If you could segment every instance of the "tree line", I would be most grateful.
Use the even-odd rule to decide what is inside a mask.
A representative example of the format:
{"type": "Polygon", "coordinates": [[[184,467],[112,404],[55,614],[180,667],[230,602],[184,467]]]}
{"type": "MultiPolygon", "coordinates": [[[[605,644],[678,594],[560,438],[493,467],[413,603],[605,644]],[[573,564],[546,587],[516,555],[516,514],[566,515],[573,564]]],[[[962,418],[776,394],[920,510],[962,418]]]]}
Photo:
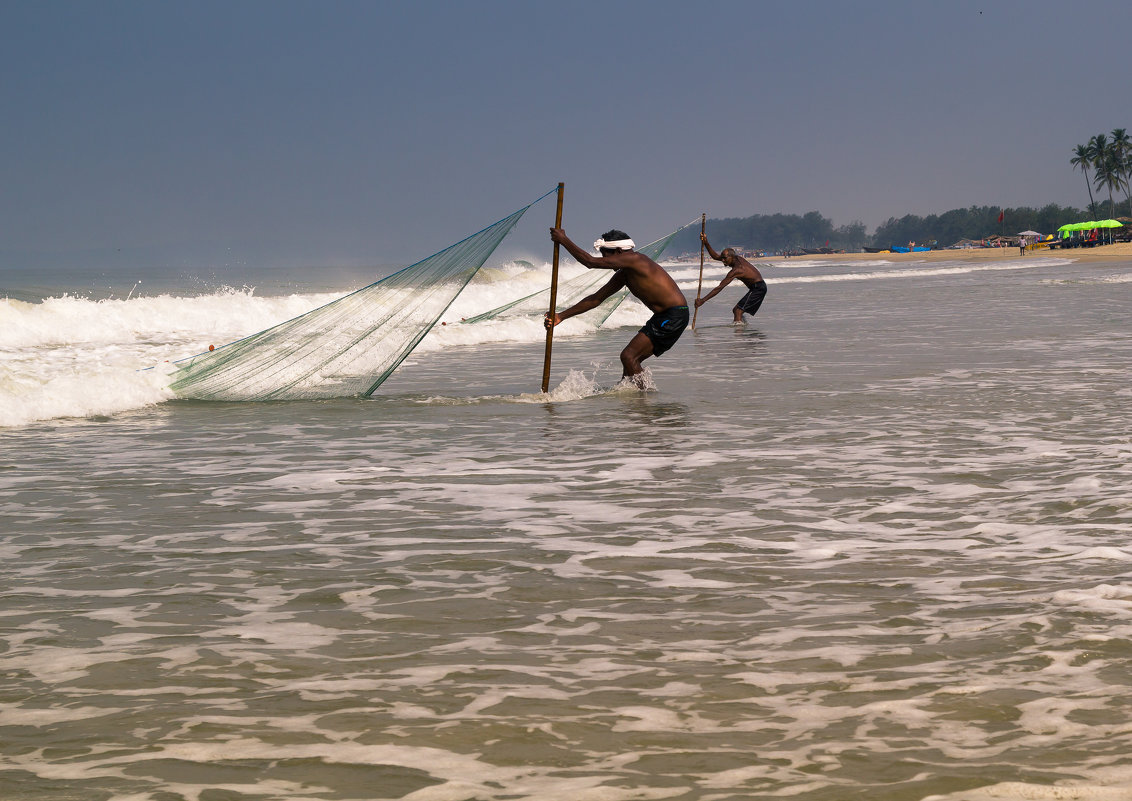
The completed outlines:
{"type": "MultiPolygon", "coordinates": [[[[853,251],[865,246],[886,248],[895,245],[935,243],[942,248],[963,240],[981,240],[993,235],[1012,234],[1025,230],[1052,233],[1064,224],[1090,219],[1102,219],[1118,216],[1116,197],[1123,192],[1129,214],[1132,218],[1132,139],[1126,129],[1116,128],[1109,134],[1098,134],[1074,148],[1069,164],[1084,174],[1090,204],[1084,209],[1049,204],[1040,208],[1023,207],[975,206],[925,216],[911,215],[889,218],[869,236],[864,224],[858,221],[838,227],[815,210],[802,214],[779,214],[707,220],[707,235],[717,249],[728,246],[754,251],[780,252],[811,248],[853,251]],[[1094,191],[1107,193],[1107,201],[1094,195],[1094,191]]],[[[690,227],[679,233],[668,248],[671,253],[699,252],[698,231],[690,227]]]]}
{"type": "MultiPolygon", "coordinates": [[[[773,253],[827,247],[832,250],[858,251],[865,246],[885,248],[896,245],[936,243],[939,247],[946,247],[962,240],[982,240],[992,235],[1013,234],[1027,229],[1050,234],[1064,224],[1089,218],[1088,211],[1050,203],[1039,209],[1024,207],[974,206],[926,216],[911,215],[887,219],[870,236],[860,221],[838,227],[815,210],[802,215],[787,214],[757,215],[741,218],[707,219],[706,234],[717,250],[727,246],[773,253]]],[[[699,252],[699,229],[692,226],[678,233],[668,248],[670,254],[699,252]]]]}
{"type": "MultiPolygon", "coordinates": [[[[803,248],[829,247],[835,250],[858,250],[869,241],[865,225],[858,221],[836,228],[830,220],[814,210],[803,215],[789,214],[756,215],[740,218],[707,219],[705,232],[715,248],[733,247],[751,250],[778,252],[803,248]]],[[[699,228],[691,225],[679,233],[669,245],[668,252],[674,254],[699,251],[699,228]]]]}
{"type": "Polygon", "coordinates": [[[891,218],[877,228],[872,238],[874,246],[885,247],[913,242],[925,244],[935,240],[940,247],[946,247],[963,240],[982,240],[994,235],[1010,235],[1029,230],[1048,234],[1056,231],[1061,225],[1086,219],[1086,212],[1076,208],[1049,204],[1039,209],[1027,207],[1004,208],[996,206],[974,206],[964,209],[953,209],[942,214],[929,216],[906,215],[900,218],[891,218]]]}

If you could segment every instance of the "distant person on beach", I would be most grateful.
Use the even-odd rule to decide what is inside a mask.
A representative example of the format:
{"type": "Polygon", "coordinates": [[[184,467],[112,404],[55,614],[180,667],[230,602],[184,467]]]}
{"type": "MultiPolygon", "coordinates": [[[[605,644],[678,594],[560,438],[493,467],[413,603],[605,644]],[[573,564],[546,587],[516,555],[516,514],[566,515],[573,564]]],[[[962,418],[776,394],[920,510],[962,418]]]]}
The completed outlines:
{"type": "Polygon", "coordinates": [[[650,356],[660,356],[674,345],[690,321],[687,300],[671,276],[656,262],[634,250],[635,244],[628,234],[616,229],[606,232],[594,245],[601,255],[597,258],[572,242],[562,228],[551,228],[551,241],[563,246],[580,264],[589,269],[606,269],[614,271],[612,277],[599,289],[561,312],[546,315],[545,326],[549,329],[569,318],[589,311],[620,290],[626,288],[653,312],[653,316],[630,341],[620,355],[624,376],[644,389],[641,362],[650,356]]]}
{"type": "Polygon", "coordinates": [[[744,314],[755,315],[761,306],[767,293],[767,286],[759,270],[737,253],[734,249],[729,247],[718,253],[712,248],[705,235],[701,232],[701,240],[713,260],[720,261],[730,269],[722,281],[705,296],[696,300],[694,305],[697,309],[717,294],[734,280],[738,278],[749,290],[733,308],[734,324],[744,323],[744,314]]]}

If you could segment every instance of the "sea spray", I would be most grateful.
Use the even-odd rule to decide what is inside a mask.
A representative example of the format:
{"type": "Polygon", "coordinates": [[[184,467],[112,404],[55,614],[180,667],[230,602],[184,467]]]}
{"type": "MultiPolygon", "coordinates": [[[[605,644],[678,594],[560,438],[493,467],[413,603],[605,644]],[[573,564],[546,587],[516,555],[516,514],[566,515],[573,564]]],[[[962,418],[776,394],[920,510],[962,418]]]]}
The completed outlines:
{"type": "Polygon", "coordinates": [[[251,289],[224,289],[209,295],[182,297],[166,295],[94,300],[61,293],[37,303],[7,299],[0,300],[0,426],[8,427],[57,418],[109,415],[160,403],[173,397],[166,375],[169,365],[177,359],[242,336],[324,302],[325,296],[256,297],[251,289]]]}
{"type": "MultiPolygon", "coordinates": [[[[96,300],[71,294],[71,287],[62,285],[39,303],[0,297],[0,425],[11,426],[59,417],[111,414],[161,402],[169,397],[160,374],[166,365],[253,334],[325,304],[358,287],[344,283],[333,291],[296,294],[289,279],[254,287],[219,287],[201,295],[194,286],[157,295],[134,292],[128,297],[96,300]],[[151,370],[148,376],[133,376],[139,370],[151,370]]],[[[401,370],[425,363],[433,354],[456,348],[475,348],[491,343],[513,344],[540,352],[546,333],[538,316],[465,325],[459,320],[544,287],[549,279],[549,265],[515,261],[484,268],[455,300],[440,324],[428,334],[401,370]]],[[[922,280],[980,272],[1040,270],[1069,263],[1065,259],[1035,258],[1006,261],[889,264],[830,260],[804,269],[800,261],[764,264],[772,288],[847,281],[862,282],[903,278],[922,280]]],[[[625,329],[624,341],[648,318],[649,310],[630,298],[601,327],[625,329]]],[[[594,337],[598,331],[581,320],[570,319],[556,329],[556,339],[578,341],[594,337]]],[[[665,264],[688,296],[696,290],[697,271],[678,264],[665,264]]],[[[705,280],[717,281],[725,272],[714,266],[705,271],[705,280]]],[[[1127,279],[1125,275],[1108,273],[1099,280],[1116,284],[1127,279]]],[[[562,275],[568,277],[582,268],[567,264],[562,275]]],[[[1041,281],[1064,280],[1061,275],[1043,275],[1041,281]]],[[[614,352],[625,343],[610,341],[610,351],[614,352]]],[[[774,313],[773,303],[759,317],[774,313]]],[[[1074,281],[1086,279],[1074,272],[1074,281]]]]}
{"type": "Polygon", "coordinates": [[[652,371],[647,367],[635,378],[622,377],[618,382],[611,386],[599,384],[598,375],[604,370],[609,370],[612,366],[612,362],[596,362],[592,364],[593,374],[587,375],[583,370],[571,369],[559,384],[546,393],[527,393],[516,398],[521,402],[536,403],[576,401],[600,395],[623,394],[638,394],[643,391],[654,390],[658,388],[653,377],[652,371]]]}
{"type": "Polygon", "coordinates": [[[161,403],[173,397],[164,375],[156,371],[140,371],[120,365],[114,366],[98,363],[91,366],[73,366],[54,375],[33,377],[9,369],[8,365],[0,365],[0,427],[13,427],[40,421],[68,418],[90,418],[111,415],[161,403]]]}

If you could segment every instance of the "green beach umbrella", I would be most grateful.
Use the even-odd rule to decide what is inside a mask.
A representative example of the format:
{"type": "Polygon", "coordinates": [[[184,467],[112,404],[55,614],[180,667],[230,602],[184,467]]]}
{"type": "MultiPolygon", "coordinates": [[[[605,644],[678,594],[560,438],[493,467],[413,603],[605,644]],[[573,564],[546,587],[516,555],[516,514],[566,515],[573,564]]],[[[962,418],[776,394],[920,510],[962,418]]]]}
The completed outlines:
{"type": "Polygon", "coordinates": [[[1106,219],[1096,223],[1096,227],[1103,228],[1108,228],[1123,227],[1123,224],[1118,221],[1114,219],[1106,219]]]}

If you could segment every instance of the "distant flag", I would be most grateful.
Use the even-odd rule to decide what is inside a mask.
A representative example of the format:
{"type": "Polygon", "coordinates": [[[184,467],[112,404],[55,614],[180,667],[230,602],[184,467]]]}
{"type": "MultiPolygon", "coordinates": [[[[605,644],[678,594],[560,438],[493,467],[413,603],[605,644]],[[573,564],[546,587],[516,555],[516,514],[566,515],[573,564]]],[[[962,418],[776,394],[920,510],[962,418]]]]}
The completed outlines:
{"type": "Polygon", "coordinates": [[[1004,220],[1004,210],[1000,210],[1000,214],[998,215],[997,222],[1002,223],[1004,220]]]}

